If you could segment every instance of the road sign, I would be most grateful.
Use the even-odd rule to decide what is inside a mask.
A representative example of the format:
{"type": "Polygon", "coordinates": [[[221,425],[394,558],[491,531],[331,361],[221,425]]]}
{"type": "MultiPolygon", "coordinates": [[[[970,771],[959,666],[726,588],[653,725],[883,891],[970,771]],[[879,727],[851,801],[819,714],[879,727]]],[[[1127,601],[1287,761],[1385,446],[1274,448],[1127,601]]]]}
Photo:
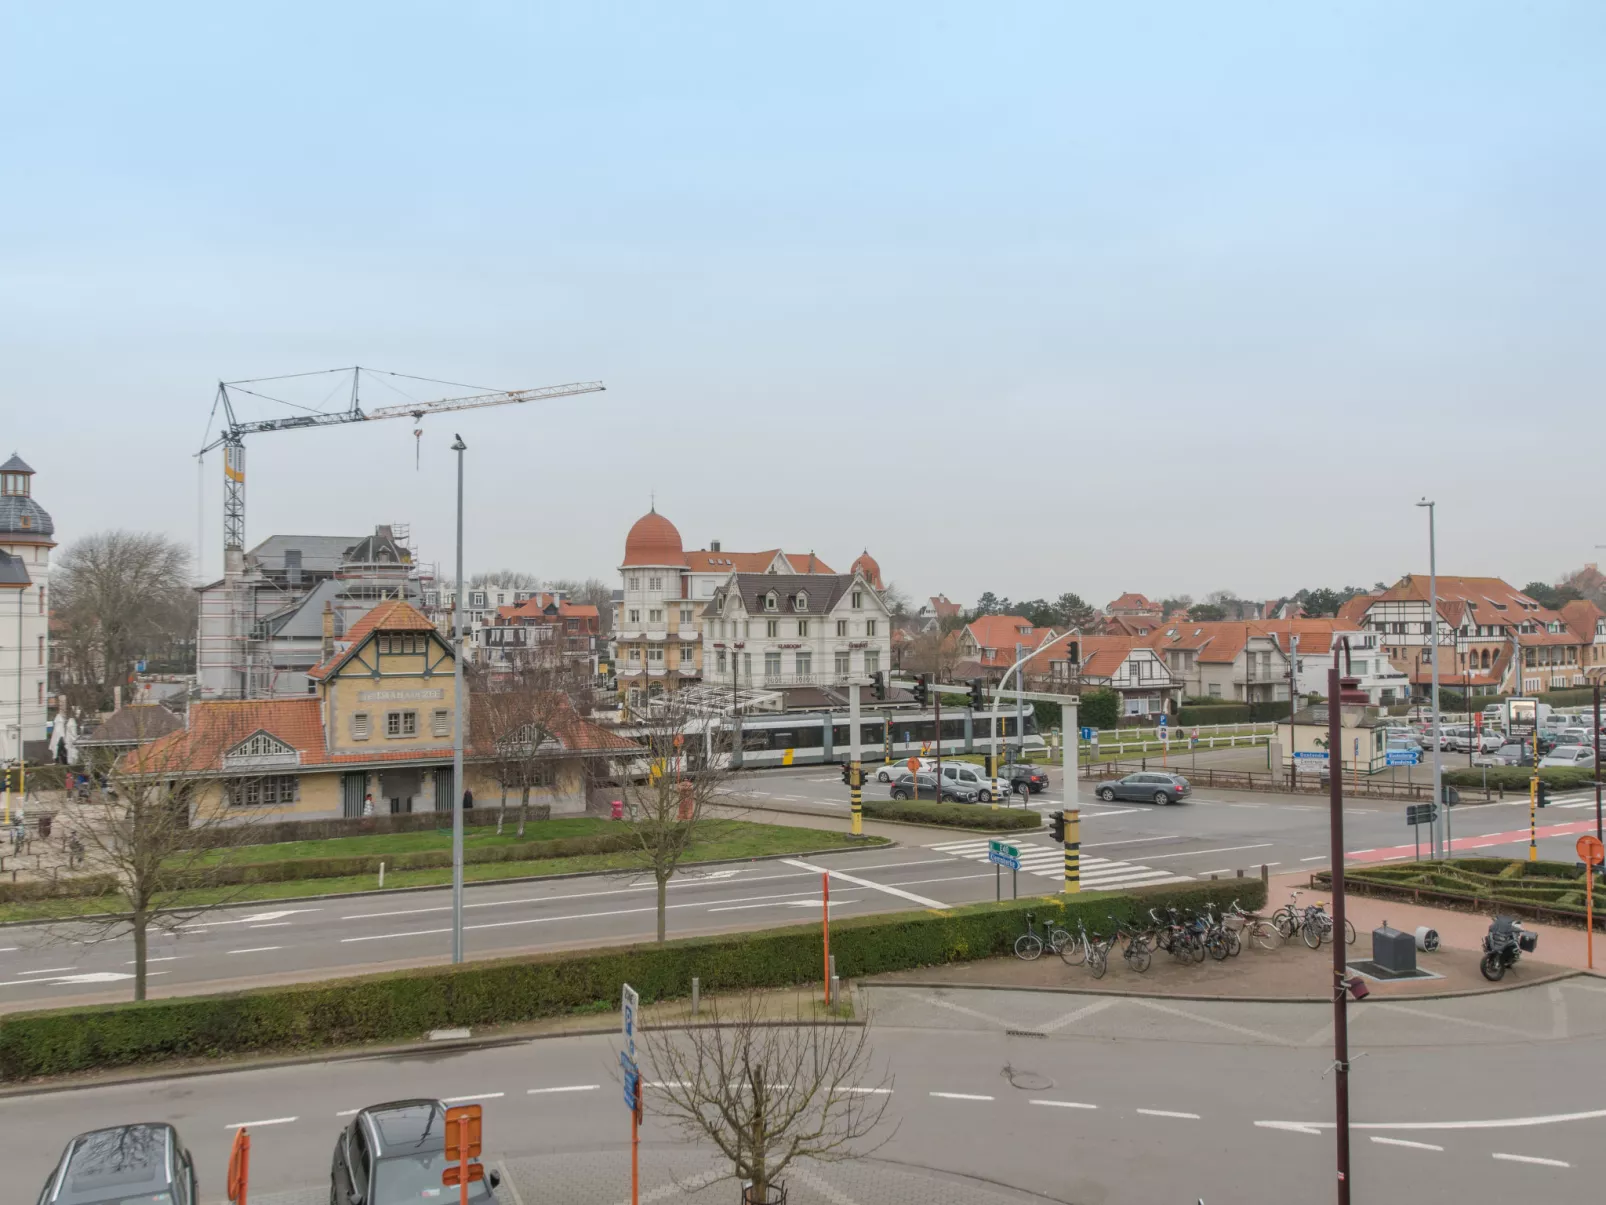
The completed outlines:
{"type": "Polygon", "coordinates": [[[639,1005],[639,994],[627,982],[622,987],[622,999],[621,1010],[622,1016],[621,1029],[626,1042],[629,1058],[633,1062],[636,1055],[634,1035],[639,1005]]]}
{"type": "Polygon", "coordinates": [[[1096,739],[1096,730],[1092,727],[1088,726],[1084,726],[1079,729],[1080,738],[1083,740],[1091,741],[1096,739]]]}
{"type": "Polygon", "coordinates": [[[234,1205],[247,1205],[248,1192],[250,1140],[246,1127],[243,1126],[236,1130],[227,1170],[226,1191],[228,1200],[234,1205]]]}
{"type": "Polygon", "coordinates": [[[1575,848],[1580,860],[1590,866],[1601,865],[1606,858],[1606,848],[1600,839],[1590,835],[1586,835],[1579,838],[1575,848]]]}
{"type": "Polygon", "coordinates": [[[1317,760],[1326,761],[1329,756],[1327,752],[1323,751],[1296,751],[1292,756],[1297,760],[1317,760]]]}
{"type": "Polygon", "coordinates": [[[1162,713],[1159,718],[1159,725],[1162,729],[1168,726],[1168,718],[1166,714],[1162,713]]]}
{"type": "Polygon", "coordinates": [[[988,862],[1017,871],[1020,867],[1020,851],[1018,847],[998,840],[990,840],[988,862]]]}
{"type": "Polygon", "coordinates": [[[623,1079],[623,1100],[629,1110],[633,1112],[638,1108],[640,1089],[639,1069],[633,1059],[624,1052],[620,1052],[620,1062],[623,1079]]]}
{"type": "Polygon", "coordinates": [[[469,1162],[480,1157],[482,1142],[482,1106],[477,1103],[449,1108],[446,1113],[444,1135],[444,1156],[448,1165],[442,1170],[442,1185],[449,1187],[460,1187],[459,1200],[466,1203],[468,1199],[468,1183],[484,1179],[485,1174],[483,1164],[469,1162]]]}
{"type": "Polygon", "coordinates": [[[1170,739],[1169,728],[1162,724],[1157,730],[1158,737],[1162,743],[1168,744],[1170,739]]]}
{"type": "Polygon", "coordinates": [[[1405,765],[1409,766],[1420,764],[1420,756],[1417,750],[1410,749],[1397,749],[1386,751],[1386,764],[1390,766],[1405,765]]]}
{"type": "Polygon", "coordinates": [[[1435,822],[1437,818],[1437,805],[1432,803],[1408,805],[1406,811],[1406,821],[1408,825],[1430,824],[1435,822]]]}

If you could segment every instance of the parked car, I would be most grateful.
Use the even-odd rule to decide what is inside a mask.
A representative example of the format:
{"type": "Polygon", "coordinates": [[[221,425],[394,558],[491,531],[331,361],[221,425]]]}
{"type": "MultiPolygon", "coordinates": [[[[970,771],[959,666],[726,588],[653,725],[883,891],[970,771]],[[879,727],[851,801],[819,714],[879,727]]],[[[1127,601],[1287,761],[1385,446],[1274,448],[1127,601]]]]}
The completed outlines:
{"type": "Polygon", "coordinates": [[[1020,793],[1040,794],[1049,784],[1048,774],[1040,767],[1023,763],[1007,763],[999,768],[999,776],[1010,781],[1014,790],[1020,793]]]}
{"type": "MultiPolygon", "coordinates": [[[[395,1205],[442,1198],[442,1174],[447,1166],[444,1149],[445,1105],[436,1099],[414,1099],[384,1103],[359,1110],[335,1142],[331,1172],[331,1201],[340,1204],[359,1202],[363,1205],[395,1205]]],[[[492,1190],[500,1184],[499,1172],[487,1169],[484,1179],[470,1182],[468,1201],[495,1202],[492,1190]]],[[[456,1199],[458,1190],[454,1188],[450,1199],[456,1199]]]]}
{"type": "Polygon", "coordinates": [[[137,1123],[82,1133],[70,1141],[39,1198],[40,1205],[125,1205],[198,1201],[198,1186],[192,1158],[181,1142],[176,1130],[167,1123],[137,1123]]]}
{"type": "MultiPolygon", "coordinates": [[[[906,770],[891,783],[890,798],[897,800],[922,799],[929,801],[938,800],[936,773],[921,772],[917,777],[906,770]]],[[[942,786],[940,801],[967,803],[977,802],[979,793],[976,789],[951,781],[945,781],[942,786]]]]}
{"type": "Polygon", "coordinates": [[[1009,797],[1013,790],[1008,780],[988,776],[983,768],[965,762],[943,761],[941,771],[945,786],[954,785],[975,791],[977,803],[991,803],[996,799],[1009,797]]]}
{"type": "Polygon", "coordinates": [[[1532,750],[1530,746],[1517,743],[1501,744],[1495,751],[1481,754],[1473,759],[1473,764],[1480,766],[1499,766],[1506,765],[1533,766],[1532,750]]]}
{"type": "MultiPolygon", "coordinates": [[[[889,783],[901,775],[906,776],[909,772],[907,765],[907,759],[886,764],[877,770],[875,777],[878,782],[889,783]]],[[[934,769],[935,760],[928,758],[919,758],[921,772],[934,769]]]]}
{"type": "Polygon", "coordinates": [[[1114,781],[1101,784],[1096,791],[1098,797],[1108,802],[1119,799],[1149,801],[1159,804],[1177,803],[1191,794],[1191,786],[1185,778],[1180,775],[1154,772],[1139,772],[1114,781]]]}
{"type": "Polygon", "coordinates": [[[1561,745],[1542,758],[1539,764],[1540,768],[1555,767],[1580,768],[1593,768],[1595,763],[1593,748],[1581,745],[1561,745]]]}

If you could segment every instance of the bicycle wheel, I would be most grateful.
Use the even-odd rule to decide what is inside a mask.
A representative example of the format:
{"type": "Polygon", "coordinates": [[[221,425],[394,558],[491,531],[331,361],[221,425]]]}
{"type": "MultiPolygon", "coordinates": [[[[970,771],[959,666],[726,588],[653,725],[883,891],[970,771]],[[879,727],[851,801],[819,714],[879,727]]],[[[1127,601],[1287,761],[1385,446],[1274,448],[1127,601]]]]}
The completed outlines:
{"type": "Polygon", "coordinates": [[[1060,956],[1065,963],[1072,966],[1080,965],[1086,961],[1088,956],[1087,946],[1081,937],[1073,937],[1064,944],[1059,950],[1060,956]]]}
{"type": "Polygon", "coordinates": [[[1147,943],[1142,941],[1134,941],[1127,951],[1127,959],[1132,968],[1139,973],[1145,973],[1151,964],[1152,956],[1147,943]]]}
{"type": "Polygon", "coordinates": [[[1357,935],[1353,923],[1346,917],[1345,924],[1345,939],[1346,945],[1354,945],[1357,939],[1357,935]]]}
{"type": "Polygon", "coordinates": [[[1213,932],[1206,938],[1206,948],[1211,958],[1217,961],[1224,961],[1228,956],[1227,944],[1223,936],[1219,933],[1213,932]]]}
{"type": "Polygon", "coordinates": [[[1087,965],[1094,978],[1099,979],[1103,978],[1107,969],[1108,947],[1101,944],[1092,949],[1088,956],[1087,965]]]}
{"type": "Polygon", "coordinates": [[[1016,956],[1021,959],[1029,961],[1037,959],[1041,955],[1043,948],[1043,942],[1037,935],[1028,933],[1018,938],[1014,947],[1016,956]]]}
{"type": "Polygon", "coordinates": [[[1305,923],[1302,928],[1302,937],[1307,947],[1313,950],[1319,949],[1323,939],[1322,929],[1318,922],[1312,920],[1305,923]]]}
{"type": "Polygon", "coordinates": [[[1274,919],[1274,925],[1282,939],[1286,941],[1292,937],[1298,926],[1293,916],[1286,912],[1279,912],[1274,919]]]}
{"type": "Polygon", "coordinates": [[[1202,935],[1195,933],[1190,934],[1189,949],[1192,958],[1195,963],[1202,963],[1206,957],[1205,944],[1202,935]]]}
{"type": "Polygon", "coordinates": [[[1235,957],[1241,953],[1242,943],[1239,933],[1235,930],[1227,930],[1225,934],[1228,954],[1235,957]]]}
{"type": "Polygon", "coordinates": [[[1261,950],[1272,950],[1281,946],[1285,939],[1279,928],[1270,922],[1259,920],[1251,927],[1251,939],[1261,950]]]}
{"type": "Polygon", "coordinates": [[[1052,929],[1048,935],[1048,945],[1050,950],[1055,953],[1060,953],[1071,940],[1071,934],[1066,929],[1052,929]]]}

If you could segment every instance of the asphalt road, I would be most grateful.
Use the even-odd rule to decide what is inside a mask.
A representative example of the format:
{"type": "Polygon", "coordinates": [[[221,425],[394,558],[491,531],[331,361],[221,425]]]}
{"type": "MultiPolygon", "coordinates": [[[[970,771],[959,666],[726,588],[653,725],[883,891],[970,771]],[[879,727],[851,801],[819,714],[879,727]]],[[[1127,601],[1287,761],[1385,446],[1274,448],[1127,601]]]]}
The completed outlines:
{"type": "MultiPolygon", "coordinates": [[[[871,1067],[863,1086],[888,1087],[887,1144],[865,1163],[808,1168],[791,1178],[796,1205],[882,1205],[1043,1200],[1080,1203],[1194,1201],[1294,1205],[1332,1200],[1333,1155],[1330,1009],[1318,1005],[1180,1002],[1064,994],[861,988],[870,1019],[871,1067]],[[946,1177],[921,1187],[916,1168],[938,1169],[946,1177]]],[[[235,1126],[249,1123],[253,1141],[252,1201],[258,1205],[304,1205],[327,1200],[329,1151],[350,1112],[370,1103],[421,1095],[484,1103],[486,1156],[507,1173],[504,1203],[628,1201],[628,1123],[616,1077],[618,1042],[605,1036],[538,1040],[506,1047],[262,1069],[0,1099],[0,1151],[20,1200],[42,1182],[69,1136],[87,1129],[138,1119],[171,1121],[195,1152],[206,1205],[220,1201],[222,1172],[235,1126]]],[[[1606,1172],[1606,1151],[1597,1139],[1606,1113],[1590,1072],[1606,1054],[1606,986],[1582,978],[1487,996],[1412,1003],[1372,1001],[1352,1006],[1353,1182],[1357,1200],[1491,1202],[1585,1200],[1606,1172]]],[[[671,1175],[686,1186],[688,1200],[729,1203],[737,1196],[729,1182],[695,1193],[692,1183],[722,1168],[712,1150],[680,1141],[648,1088],[642,1147],[643,1200],[678,1200],[671,1175]]]]}
{"type": "MultiPolygon", "coordinates": [[[[444,890],[243,905],[205,913],[177,934],[152,936],[150,992],[156,997],[445,962],[450,950],[450,894],[444,890]]],[[[842,916],[990,900],[998,887],[984,837],[901,826],[882,826],[899,847],[847,851],[818,857],[692,869],[671,882],[668,932],[683,936],[774,926],[819,915],[821,869],[833,874],[832,907],[842,916]]],[[[1269,866],[1275,874],[1327,865],[1328,809],[1313,798],[1202,791],[1182,806],[1098,802],[1082,786],[1083,883],[1092,888],[1159,885],[1269,866]]],[[[656,931],[652,880],[627,873],[468,888],[464,937],[470,958],[650,939],[656,931]]],[[[133,951],[126,938],[86,946],[82,927],[0,927],[0,1011],[129,998],[133,951]]],[[[814,768],[739,779],[732,805],[794,810],[756,812],[755,818],[845,827],[849,810],[839,776],[814,768]]],[[[1345,810],[1351,860],[1373,861],[1412,856],[1402,805],[1360,800],[1345,810]]],[[[1456,846],[1519,857],[1527,841],[1527,805],[1513,802],[1457,808],[1456,846]]],[[[1062,879],[1062,854],[1043,831],[1014,839],[1023,853],[1017,888],[1022,896],[1056,891],[1062,879]]],[[[1542,813],[1547,826],[1567,830],[1541,839],[1540,856],[1570,861],[1577,832],[1593,828],[1593,801],[1579,796],[1542,813]]],[[[1063,806],[1056,770],[1054,786],[1030,803],[1040,813],[1063,806]]],[[[1006,897],[1013,888],[1007,871],[1000,884],[1006,897]]]]}

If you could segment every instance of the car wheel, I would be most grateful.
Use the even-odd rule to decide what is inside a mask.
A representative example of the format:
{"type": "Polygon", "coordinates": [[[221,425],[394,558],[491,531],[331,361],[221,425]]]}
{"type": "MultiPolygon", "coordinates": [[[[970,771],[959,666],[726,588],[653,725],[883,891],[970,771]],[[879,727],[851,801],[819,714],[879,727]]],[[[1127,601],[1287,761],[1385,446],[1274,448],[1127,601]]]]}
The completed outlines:
{"type": "Polygon", "coordinates": [[[1099,798],[1107,802],[1113,802],[1115,798],[1115,791],[1111,788],[1101,788],[1097,793],[1099,798]]]}
{"type": "Polygon", "coordinates": [[[1154,797],[1155,804],[1165,806],[1171,802],[1170,798],[1165,791],[1157,791],[1154,797]]]}
{"type": "Polygon", "coordinates": [[[908,795],[900,790],[895,790],[891,792],[892,799],[901,801],[908,799],[908,795]]]}
{"type": "Polygon", "coordinates": [[[993,799],[990,791],[984,789],[979,792],[977,797],[979,802],[984,803],[990,803],[993,799]]]}

